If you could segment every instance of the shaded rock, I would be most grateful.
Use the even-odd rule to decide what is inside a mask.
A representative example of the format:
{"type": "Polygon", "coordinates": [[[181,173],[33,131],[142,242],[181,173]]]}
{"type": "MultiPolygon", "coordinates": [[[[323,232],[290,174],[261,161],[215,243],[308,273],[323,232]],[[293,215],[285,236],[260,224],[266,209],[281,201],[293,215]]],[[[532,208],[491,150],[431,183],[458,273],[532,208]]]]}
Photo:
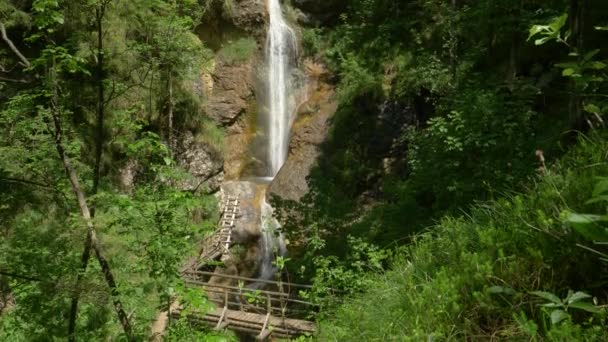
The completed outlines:
{"type": "Polygon", "coordinates": [[[293,5],[304,13],[304,16],[300,16],[299,20],[300,20],[302,24],[309,25],[330,25],[337,22],[341,13],[347,8],[347,2],[342,0],[293,0],[293,5]]]}
{"type": "Polygon", "coordinates": [[[264,0],[236,0],[234,3],[234,7],[229,15],[232,22],[235,26],[246,31],[251,32],[258,31],[266,25],[267,15],[266,6],[264,0]]]}
{"type": "Polygon", "coordinates": [[[198,191],[206,189],[212,192],[218,191],[223,179],[223,160],[220,154],[213,150],[213,148],[201,142],[196,142],[191,133],[187,132],[184,137],[182,144],[183,144],[182,152],[176,158],[179,166],[189,173],[192,177],[190,179],[183,181],[179,185],[181,189],[188,191],[198,191]]]}
{"type": "Polygon", "coordinates": [[[141,171],[141,167],[137,161],[130,158],[121,168],[118,173],[118,178],[120,187],[124,192],[131,193],[135,186],[137,174],[141,171]]]}

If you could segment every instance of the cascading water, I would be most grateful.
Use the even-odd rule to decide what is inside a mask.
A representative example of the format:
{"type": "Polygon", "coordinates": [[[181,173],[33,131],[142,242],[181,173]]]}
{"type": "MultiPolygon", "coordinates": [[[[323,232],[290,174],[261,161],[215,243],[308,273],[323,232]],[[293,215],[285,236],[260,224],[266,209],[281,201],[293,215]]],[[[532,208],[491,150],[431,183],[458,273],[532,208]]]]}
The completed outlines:
{"type": "MultiPolygon", "coordinates": [[[[276,175],[287,157],[290,130],[295,110],[293,95],[293,87],[291,78],[292,62],[297,54],[296,36],[294,31],[284,20],[279,0],[268,0],[269,22],[266,51],[267,63],[267,91],[268,95],[267,102],[268,113],[267,142],[267,154],[269,175],[271,179],[276,175]]],[[[277,268],[274,263],[276,256],[284,256],[286,252],[285,242],[280,230],[279,222],[273,216],[273,208],[266,202],[265,195],[261,205],[261,224],[262,236],[260,240],[260,271],[259,278],[264,280],[271,279],[277,272],[277,268]]],[[[262,283],[253,283],[251,287],[260,287],[262,283]]]]}
{"type": "Polygon", "coordinates": [[[296,36],[294,31],[284,20],[279,0],[268,0],[269,24],[266,49],[268,77],[267,83],[268,91],[268,109],[269,113],[268,128],[268,156],[270,176],[274,177],[282,166],[287,156],[289,136],[294,110],[291,98],[293,92],[293,88],[290,74],[291,64],[297,52],[296,36]]]}

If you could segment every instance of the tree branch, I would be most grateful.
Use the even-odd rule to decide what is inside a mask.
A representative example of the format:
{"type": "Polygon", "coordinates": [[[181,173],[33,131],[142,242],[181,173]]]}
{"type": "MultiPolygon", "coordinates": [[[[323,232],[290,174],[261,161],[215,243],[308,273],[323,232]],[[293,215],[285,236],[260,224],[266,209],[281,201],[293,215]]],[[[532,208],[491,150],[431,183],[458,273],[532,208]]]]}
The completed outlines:
{"type": "Polygon", "coordinates": [[[30,63],[26,57],[21,53],[9,38],[7,35],[6,30],[4,25],[1,21],[0,24],[0,31],[2,39],[7,43],[10,48],[21,61],[21,64],[25,66],[26,67],[30,67],[30,63]]]}
{"type": "Polygon", "coordinates": [[[16,79],[8,78],[0,76],[0,81],[10,82],[19,83],[30,83],[26,80],[22,79],[16,79]]]}

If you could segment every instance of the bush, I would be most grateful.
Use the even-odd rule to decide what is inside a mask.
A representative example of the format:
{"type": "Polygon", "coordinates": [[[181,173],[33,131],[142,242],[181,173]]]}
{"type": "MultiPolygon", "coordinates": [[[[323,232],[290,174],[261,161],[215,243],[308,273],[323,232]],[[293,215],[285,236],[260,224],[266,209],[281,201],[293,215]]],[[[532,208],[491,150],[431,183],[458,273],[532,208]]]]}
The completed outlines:
{"type": "Polygon", "coordinates": [[[549,340],[603,340],[607,338],[605,313],[572,312],[564,321],[553,324],[540,305],[545,302],[529,292],[539,290],[555,293],[559,298],[565,298],[569,289],[582,290],[605,300],[602,277],[607,265],[601,262],[598,255],[578,246],[583,240],[563,222],[560,213],[571,210],[582,212],[602,213],[605,209],[584,202],[590,196],[595,183],[595,177],[608,175],[608,166],[605,153],[608,149],[608,140],[597,136],[591,139],[581,138],[577,149],[545,174],[536,186],[525,194],[512,195],[507,199],[475,206],[467,217],[445,217],[428,233],[418,236],[396,261],[391,271],[374,276],[366,292],[349,300],[336,310],[334,319],[322,322],[318,340],[354,341],[359,340],[383,340],[416,341],[429,338],[466,340],[495,338],[515,340],[534,340],[545,337],[549,340]]]}
{"type": "Polygon", "coordinates": [[[230,64],[234,64],[243,63],[250,59],[253,54],[256,48],[256,41],[252,38],[249,37],[245,38],[240,38],[233,42],[229,41],[227,45],[222,48],[219,53],[223,60],[230,64]]]}

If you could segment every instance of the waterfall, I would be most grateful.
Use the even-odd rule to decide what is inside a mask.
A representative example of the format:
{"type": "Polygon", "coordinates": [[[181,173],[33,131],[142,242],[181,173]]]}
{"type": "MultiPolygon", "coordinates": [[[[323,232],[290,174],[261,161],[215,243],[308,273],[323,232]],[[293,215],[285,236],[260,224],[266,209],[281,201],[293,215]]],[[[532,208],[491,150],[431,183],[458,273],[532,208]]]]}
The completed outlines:
{"type": "MultiPolygon", "coordinates": [[[[268,0],[269,26],[267,37],[266,53],[267,73],[267,106],[268,110],[267,131],[267,154],[269,173],[271,180],[276,175],[287,158],[290,130],[295,110],[293,95],[293,86],[291,76],[292,62],[297,54],[297,47],[295,31],[284,21],[279,0],[268,0]]],[[[279,222],[273,217],[273,209],[267,202],[264,194],[261,204],[260,270],[258,278],[266,280],[272,279],[278,270],[274,262],[277,256],[286,256],[286,247],[279,222]]],[[[252,283],[249,288],[256,288],[263,287],[263,283],[252,283]]]]}
{"type": "Polygon", "coordinates": [[[268,77],[267,81],[269,118],[268,123],[268,161],[271,177],[275,176],[285,161],[288,150],[290,128],[295,110],[291,96],[293,91],[290,73],[291,63],[297,53],[296,35],[294,31],[284,20],[279,0],[268,0],[269,24],[266,49],[268,77]]]}

